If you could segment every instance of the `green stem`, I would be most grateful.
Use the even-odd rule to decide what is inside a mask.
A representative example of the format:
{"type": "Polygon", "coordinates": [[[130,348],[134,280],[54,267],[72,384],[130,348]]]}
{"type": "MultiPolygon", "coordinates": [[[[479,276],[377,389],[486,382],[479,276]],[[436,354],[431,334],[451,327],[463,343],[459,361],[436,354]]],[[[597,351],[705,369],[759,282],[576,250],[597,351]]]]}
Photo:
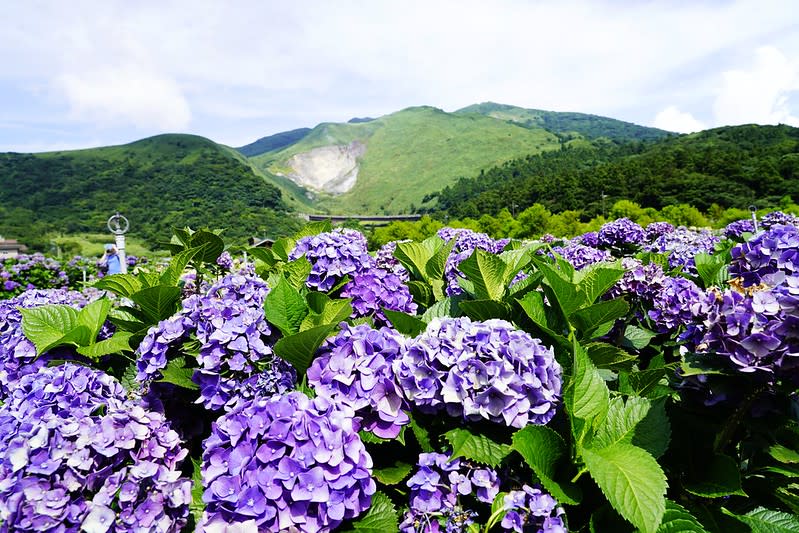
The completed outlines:
{"type": "Polygon", "coordinates": [[[576,483],[581,476],[588,471],[587,467],[583,467],[572,479],[571,481],[572,483],[576,483]]]}

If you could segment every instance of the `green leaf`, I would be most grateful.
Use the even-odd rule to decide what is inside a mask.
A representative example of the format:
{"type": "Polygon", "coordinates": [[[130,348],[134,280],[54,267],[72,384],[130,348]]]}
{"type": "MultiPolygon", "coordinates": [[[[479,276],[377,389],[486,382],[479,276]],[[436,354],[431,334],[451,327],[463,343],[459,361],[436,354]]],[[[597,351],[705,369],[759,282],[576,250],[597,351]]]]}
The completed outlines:
{"type": "Polygon", "coordinates": [[[514,433],[512,440],[512,449],[519,453],[536,475],[547,490],[561,503],[571,505],[576,505],[580,502],[582,495],[578,486],[568,482],[559,483],[554,480],[559,460],[567,454],[567,445],[558,433],[545,426],[529,425],[514,433]]]}
{"type": "Polygon", "coordinates": [[[585,345],[585,348],[590,358],[596,367],[600,369],[607,369],[616,370],[620,368],[629,368],[634,361],[638,360],[638,356],[631,354],[622,348],[603,342],[594,342],[585,345]]]}
{"type": "Polygon", "coordinates": [[[702,287],[706,289],[714,286],[721,287],[729,280],[728,261],[724,255],[712,255],[705,253],[700,253],[694,256],[695,267],[700,278],[702,287]]]}
{"type": "Polygon", "coordinates": [[[200,524],[202,520],[202,515],[205,509],[205,504],[202,498],[204,489],[203,488],[202,471],[201,473],[202,461],[200,458],[191,458],[193,466],[192,483],[191,496],[192,494],[192,500],[189,506],[190,511],[194,519],[195,524],[200,524]]]}
{"type": "Polygon", "coordinates": [[[292,286],[298,290],[302,289],[305,285],[308,277],[312,269],[312,265],[304,255],[302,257],[288,262],[283,263],[280,267],[282,275],[288,282],[292,286]]]}
{"type": "Polygon", "coordinates": [[[433,290],[429,284],[419,281],[410,281],[406,283],[414,302],[423,306],[430,305],[434,300],[433,290]]]}
{"type": "Polygon", "coordinates": [[[104,277],[94,283],[93,287],[102,290],[106,290],[125,298],[129,298],[134,294],[143,288],[142,283],[136,275],[132,274],[113,274],[104,277]]]}
{"type": "Polygon", "coordinates": [[[427,324],[416,316],[401,312],[387,309],[383,309],[383,312],[391,324],[396,330],[404,335],[411,337],[415,337],[426,329],[427,324]]]}
{"type": "Polygon", "coordinates": [[[394,465],[390,467],[380,468],[375,468],[373,471],[373,475],[377,481],[385,485],[396,485],[401,483],[410,473],[413,468],[411,464],[399,461],[395,461],[394,465]]]}
{"type": "Polygon", "coordinates": [[[325,294],[313,291],[307,294],[306,298],[310,311],[300,325],[300,331],[304,331],[315,327],[330,324],[337,324],[349,318],[352,313],[351,299],[332,299],[325,294]]]}
{"type": "Polygon", "coordinates": [[[498,318],[506,320],[510,319],[512,311],[511,307],[506,303],[494,300],[464,300],[459,303],[459,309],[470,318],[474,320],[483,321],[494,318],[498,318]]]}
{"type": "Polygon", "coordinates": [[[126,366],[124,371],[119,381],[128,392],[139,390],[140,384],[136,378],[137,374],[137,366],[136,362],[131,362],[126,366]]]}
{"type": "Polygon", "coordinates": [[[78,353],[94,360],[98,360],[100,357],[111,354],[118,353],[125,351],[133,351],[129,344],[130,338],[134,335],[131,332],[117,331],[112,337],[86,346],[81,346],[76,349],[78,353]]]}
{"type": "Polygon", "coordinates": [[[53,347],[58,345],[63,337],[77,326],[78,311],[68,305],[55,304],[31,308],[18,308],[22,316],[22,327],[24,335],[35,345],[37,355],[41,355],[53,347]]]}
{"type": "Polygon", "coordinates": [[[190,248],[201,248],[193,259],[204,263],[214,263],[224,250],[224,241],[216,234],[207,230],[199,230],[192,234],[190,248]]]}
{"type": "Polygon", "coordinates": [[[428,280],[436,280],[443,279],[445,267],[451,251],[455,244],[456,240],[453,239],[448,242],[441,245],[424,266],[425,273],[428,280]]]}
{"type": "Polygon", "coordinates": [[[619,391],[625,394],[641,396],[648,396],[653,393],[656,397],[664,395],[658,393],[657,388],[658,384],[664,379],[667,371],[673,370],[671,365],[666,367],[657,368],[640,371],[621,372],[619,376],[619,391]]]}
{"type": "Polygon", "coordinates": [[[286,336],[277,341],[274,346],[274,351],[278,356],[292,364],[295,368],[299,376],[304,375],[315,357],[318,348],[337,326],[337,324],[328,324],[319,326],[288,336],[286,336]]]}
{"type": "Polygon", "coordinates": [[[728,456],[720,454],[715,455],[697,463],[691,474],[691,479],[686,479],[684,483],[685,490],[693,495],[708,498],[714,498],[735,495],[747,496],[742,488],[739,468],[734,459],[728,456]]]}
{"type": "Polygon", "coordinates": [[[726,514],[748,525],[751,529],[752,533],[799,533],[799,519],[796,515],[778,511],[770,510],[763,507],[759,507],[744,515],[738,515],[731,512],[724,508],[721,510],[726,514]]]}
{"type": "Polygon", "coordinates": [[[667,486],[665,475],[655,459],[643,449],[622,442],[600,449],[584,448],[582,457],[589,472],[616,511],[645,533],[655,532],[659,526],[665,511],[665,494],[667,486]]]}
{"type": "Polygon", "coordinates": [[[574,341],[574,357],[572,383],[567,398],[571,416],[584,420],[591,426],[596,427],[601,424],[608,412],[609,404],[609,391],[606,384],[580,344],[574,341]]]}
{"type": "Polygon", "coordinates": [[[320,233],[326,233],[332,231],[332,225],[330,219],[320,221],[310,222],[306,224],[291,237],[296,241],[297,241],[304,237],[315,236],[320,233]]]}
{"type": "Polygon", "coordinates": [[[150,322],[154,324],[171,316],[177,311],[177,306],[181,296],[181,288],[174,286],[157,286],[143,289],[132,295],[130,299],[139,306],[142,312],[146,315],[150,322]]]}
{"type": "Polygon", "coordinates": [[[597,448],[606,447],[619,442],[630,444],[643,448],[655,457],[662,455],[668,446],[670,438],[670,425],[665,412],[665,404],[663,400],[653,401],[637,396],[629,396],[626,401],[620,397],[615,397],[610,400],[607,417],[599,428],[591,443],[592,447],[597,448]]]}
{"type": "Polygon", "coordinates": [[[621,298],[617,298],[611,300],[603,301],[578,310],[569,317],[570,322],[579,330],[583,332],[586,338],[591,338],[591,333],[596,331],[599,327],[607,323],[611,323],[611,325],[618,319],[625,316],[629,310],[629,306],[626,301],[621,298]]]}
{"type": "Polygon", "coordinates": [[[77,324],[87,327],[89,330],[90,343],[94,342],[102,327],[105,322],[112,305],[111,301],[107,298],[101,298],[88,304],[79,311],[77,318],[77,324]]]}
{"type": "Polygon", "coordinates": [[[670,500],[666,500],[666,509],[660,525],[655,533],[709,533],[701,524],[688,510],[676,503],[670,500]]]}
{"type": "Polygon", "coordinates": [[[545,282],[551,289],[555,301],[566,317],[570,316],[578,309],[588,303],[584,292],[578,290],[578,286],[574,284],[571,280],[565,279],[561,273],[545,263],[538,263],[537,266],[544,276],[545,282]]]}
{"type": "Polygon", "coordinates": [[[413,433],[423,452],[427,453],[434,452],[428,431],[423,427],[412,417],[411,417],[409,425],[413,433]]]}
{"type": "Polygon", "coordinates": [[[546,308],[544,303],[543,294],[537,291],[533,291],[523,295],[525,296],[517,301],[527,316],[531,319],[533,323],[545,333],[562,344],[566,344],[568,341],[562,334],[556,331],[557,325],[552,323],[546,312],[546,308]]]}
{"type": "Polygon", "coordinates": [[[173,256],[168,267],[164,271],[159,278],[158,285],[177,285],[186,267],[195,257],[204,252],[207,245],[184,250],[173,256]]]}
{"type": "Polygon", "coordinates": [[[309,310],[305,300],[296,288],[291,285],[286,279],[281,278],[279,282],[268,293],[264,301],[264,307],[265,317],[269,323],[273,324],[285,335],[290,335],[298,332],[302,322],[309,310]]]}
{"type": "Polygon", "coordinates": [[[776,443],[769,448],[769,454],[778,461],[784,463],[799,463],[799,453],[796,451],[776,443]]]}
{"type": "Polygon", "coordinates": [[[178,358],[169,361],[166,367],[160,371],[162,375],[161,381],[173,384],[191,390],[199,390],[199,386],[191,379],[195,369],[185,367],[185,360],[182,358],[178,358]]]}
{"type": "Polygon", "coordinates": [[[460,428],[448,431],[444,434],[444,438],[449,442],[452,447],[452,459],[462,456],[467,459],[494,467],[498,466],[506,456],[510,453],[511,449],[508,445],[496,442],[482,434],[473,434],[469,430],[460,428]]]}
{"type": "Polygon", "coordinates": [[[275,254],[268,248],[256,247],[246,248],[246,253],[251,257],[260,261],[261,261],[271,268],[278,262],[278,258],[276,258],[275,254]]]}
{"type": "Polygon", "coordinates": [[[394,252],[394,257],[410,272],[413,280],[424,281],[429,280],[426,267],[428,262],[435,255],[438,250],[445,242],[441,239],[436,237],[435,239],[428,239],[422,242],[402,242],[398,243],[394,252]]]}
{"type": "Polygon", "coordinates": [[[295,240],[285,237],[276,240],[271,247],[271,251],[275,257],[276,257],[281,261],[287,262],[289,255],[295,246],[295,240]]]}
{"type": "Polygon", "coordinates": [[[399,524],[397,512],[389,497],[379,491],[372,495],[372,501],[368,511],[364,516],[358,519],[353,522],[353,529],[350,533],[385,533],[399,531],[399,524]]]}
{"type": "Polygon", "coordinates": [[[433,318],[448,317],[456,317],[460,315],[459,302],[463,298],[453,297],[448,297],[432,305],[421,317],[425,323],[429,323],[433,318]]]}
{"type": "Polygon", "coordinates": [[[645,417],[636,426],[632,441],[632,444],[642,448],[649,452],[653,457],[658,458],[664,454],[668,448],[671,437],[671,425],[666,413],[665,406],[666,397],[653,400],[649,400],[650,407],[645,417]]]}
{"type": "Polygon", "coordinates": [[[466,275],[467,279],[473,283],[474,289],[473,297],[478,300],[500,300],[506,291],[507,283],[506,275],[510,271],[510,267],[503,259],[496,255],[478,248],[467,258],[460,262],[458,269],[466,275]]]}
{"type": "Polygon", "coordinates": [[[598,264],[594,265],[590,265],[581,271],[582,278],[578,285],[580,289],[585,295],[586,302],[590,304],[594,302],[603,295],[624,275],[625,270],[621,268],[612,268],[605,265],[598,264]]]}
{"type": "Polygon", "coordinates": [[[657,334],[651,331],[635,326],[630,325],[626,328],[622,342],[622,346],[639,350],[645,348],[649,343],[657,334]]]}

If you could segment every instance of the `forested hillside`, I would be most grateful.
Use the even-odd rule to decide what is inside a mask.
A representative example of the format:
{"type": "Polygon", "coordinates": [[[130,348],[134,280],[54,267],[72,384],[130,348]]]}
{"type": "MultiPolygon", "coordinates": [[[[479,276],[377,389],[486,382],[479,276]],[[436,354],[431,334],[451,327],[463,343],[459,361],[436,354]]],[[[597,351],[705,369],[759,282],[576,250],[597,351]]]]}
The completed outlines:
{"type": "Polygon", "coordinates": [[[47,233],[104,232],[107,218],[118,210],[130,220],[132,234],[151,242],[169,239],[171,227],[225,227],[227,236],[234,241],[256,234],[280,235],[294,230],[299,223],[295,218],[286,216],[287,210],[277,189],[252,173],[250,169],[220,146],[205,138],[186,135],[161,135],[126,145],[88,150],[34,154],[0,153],[0,234],[18,239],[30,245],[41,244],[47,233]]]}
{"type": "Polygon", "coordinates": [[[453,218],[478,217],[483,213],[496,214],[504,208],[517,212],[539,202],[552,211],[579,210],[588,218],[602,213],[603,205],[609,206],[621,199],[631,200],[644,207],[660,208],[672,204],[690,204],[706,212],[714,203],[722,207],[739,207],[777,205],[784,196],[799,198],[799,129],[786,126],[746,126],[720,128],[659,141],[618,144],[598,141],[584,148],[564,148],[559,151],[528,156],[488,170],[475,177],[460,179],[456,184],[428,197],[429,210],[453,218]]]}

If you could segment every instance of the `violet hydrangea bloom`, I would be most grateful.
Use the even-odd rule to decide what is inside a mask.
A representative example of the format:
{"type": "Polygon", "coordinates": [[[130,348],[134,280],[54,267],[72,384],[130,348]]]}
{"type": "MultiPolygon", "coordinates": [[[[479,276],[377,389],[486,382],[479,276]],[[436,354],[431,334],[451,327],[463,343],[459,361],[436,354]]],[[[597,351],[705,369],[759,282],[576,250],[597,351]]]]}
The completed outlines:
{"type": "Polygon", "coordinates": [[[670,254],[668,259],[670,268],[678,268],[695,274],[694,257],[700,253],[713,254],[716,244],[720,242],[720,238],[707,230],[696,231],[684,227],[680,227],[659,237],[653,242],[644,248],[648,251],[670,254]]]}
{"type": "Polygon", "coordinates": [[[210,436],[204,443],[202,475],[206,507],[202,524],[236,524],[254,520],[259,531],[296,531],[306,533],[331,531],[345,520],[356,517],[370,506],[376,486],[371,476],[372,460],[358,436],[352,410],[321,397],[310,399],[301,392],[292,392],[282,396],[262,397],[242,402],[215,422],[210,436]]]}
{"type": "Polygon", "coordinates": [[[722,234],[729,239],[741,239],[744,233],[754,233],[754,222],[750,219],[740,219],[729,224],[722,230],[722,234]]]}
{"type": "Polygon", "coordinates": [[[599,247],[599,241],[598,232],[587,232],[575,238],[579,243],[584,245],[589,246],[596,248],[599,247]]]}
{"type": "Polygon", "coordinates": [[[394,257],[394,253],[398,244],[404,242],[410,242],[410,240],[403,240],[399,241],[390,241],[377,250],[375,254],[375,266],[382,268],[398,276],[403,282],[407,282],[409,279],[409,273],[405,267],[401,264],[399,260],[394,257]]]}
{"type": "Polygon", "coordinates": [[[90,302],[87,297],[79,292],[60,289],[27,291],[11,299],[0,301],[0,399],[5,398],[16,383],[24,375],[36,371],[47,364],[48,356],[36,358],[36,348],[26,337],[22,329],[22,315],[18,308],[33,308],[51,304],[66,304],[78,309],[90,302]]]}
{"type": "Polygon", "coordinates": [[[682,327],[687,327],[700,321],[705,317],[715,299],[713,295],[707,293],[690,280],[678,277],[666,277],[661,287],[653,301],[653,308],[648,313],[649,318],[654,322],[657,331],[661,333],[673,332],[682,327]]]}
{"type": "Polygon", "coordinates": [[[617,253],[624,253],[636,250],[645,240],[645,231],[640,225],[625,217],[603,224],[598,233],[597,240],[598,247],[609,249],[617,253]]]}
{"type": "Polygon", "coordinates": [[[561,393],[561,368],[555,359],[552,349],[505,321],[496,319],[480,322],[462,318],[434,318],[424,332],[410,342],[402,357],[394,361],[394,371],[407,399],[424,411],[432,413],[445,409],[449,415],[472,420],[484,419],[519,428],[529,424],[546,424],[555,414],[561,393]]]}
{"type": "Polygon", "coordinates": [[[675,231],[675,227],[669,222],[662,221],[660,222],[653,222],[647,225],[645,229],[645,241],[650,243],[664,235],[675,231]]]}
{"type": "Polygon", "coordinates": [[[382,438],[394,438],[399,434],[401,427],[409,423],[408,413],[410,409],[394,376],[392,365],[405,348],[406,341],[404,336],[389,328],[373,329],[367,325],[349,326],[343,322],[341,331],[322,346],[307,373],[308,383],[318,395],[327,398],[332,402],[349,406],[361,420],[362,429],[369,431],[382,438]]]}
{"type": "Polygon", "coordinates": [[[353,309],[352,318],[372,316],[378,324],[389,324],[382,309],[387,309],[412,314],[416,313],[417,305],[413,300],[409,289],[400,276],[381,268],[373,267],[360,272],[352,273],[352,279],[342,288],[341,297],[346,298],[352,298],[352,305],[353,309]]]}
{"type": "Polygon", "coordinates": [[[289,255],[289,259],[294,260],[304,255],[313,266],[306,282],[309,288],[315,289],[325,292],[329,290],[346,275],[360,272],[373,266],[375,260],[368,254],[367,243],[365,237],[360,232],[345,228],[337,228],[332,231],[302,238],[297,241],[294,248],[289,255]]]}
{"type": "Polygon", "coordinates": [[[732,259],[729,267],[730,275],[743,278],[744,286],[756,285],[764,281],[770,284],[774,284],[770,278],[779,273],[792,274],[799,272],[799,227],[792,225],[774,225],[766,231],[755,236],[748,241],[734,247],[731,251],[732,259]]]}
{"type": "Polygon", "coordinates": [[[503,507],[507,511],[501,522],[501,527],[506,531],[512,531],[520,533],[527,531],[535,531],[539,533],[567,533],[567,528],[563,518],[565,511],[552,496],[545,492],[538,486],[531,487],[524,484],[521,490],[512,490],[503,497],[503,507]]]}
{"type": "Polygon", "coordinates": [[[444,273],[446,285],[445,292],[449,297],[464,293],[458,282],[464,276],[458,269],[458,265],[464,260],[471,256],[475,249],[479,249],[496,254],[500,253],[508,243],[508,239],[495,240],[484,233],[479,233],[466,229],[445,227],[437,231],[437,235],[447,242],[454,240],[455,242],[446,262],[444,273]]]}
{"type": "Polygon", "coordinates": [[[162,415],[148,411],[126,399],[125,390],[116,380],[104,373],[87,367],[67,363],[61,366],[44,368],[21,378],[11,397],[0,409],[0,518],[2,531],[146,531],[169,532],[178,530],[186,524],[191,498],[191,480],[181,477],[181,467],[187,452],[162,415]]]}
{"type": "Polygon", "coordinates": [[[460,499],[464,496],[473,496],[477,501],[490,505],[499,492],[500,486],[499,478],[493,469],[474,466],[459,458],[451,459],[451,454],[431,453],[421,453],[419,457],[417,469],[406,483],[410,490],[409,510],[404,516],[400,528],[401,533],[428,533],[465,531],[477,515],[475,510],[468,508],[460,499]]]}
{"type": "Polygon", "coordinates": [[[774,211],[763,216],[761,220],[760,224],[763,229],[769,229],[774,226],[779,225],[788,225],[799,226],[799,218],[795,215],[778,211],[774,211]]]}
{"type": "Polygon", "coordinates": [[[552,248],[552,252],[556,253],[571,264],[576,270],[580,270],[589,265],[601,262],[614,260],[609,251],[596,248],[577,243],[569,243],[564,246],[556,246],[552,248]]]}

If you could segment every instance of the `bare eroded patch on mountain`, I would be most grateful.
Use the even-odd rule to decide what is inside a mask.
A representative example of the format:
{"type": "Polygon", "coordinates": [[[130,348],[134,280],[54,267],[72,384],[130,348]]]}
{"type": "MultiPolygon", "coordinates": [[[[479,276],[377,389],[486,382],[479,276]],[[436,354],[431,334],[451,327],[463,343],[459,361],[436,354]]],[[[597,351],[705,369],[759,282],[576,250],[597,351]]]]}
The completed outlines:
{"type": "Polygon", "coordinates": [[[341,194],[347,192],[353,188],[356,182],[359,169],[359,158],[365,153],[366,145],[359,141],[354,141],[347,145],[326,146],[313,149],[307,152],[296,154],[286,161],[286,165],[292,170],[284,176],[304,187],[333,194],[341,194]]]}

